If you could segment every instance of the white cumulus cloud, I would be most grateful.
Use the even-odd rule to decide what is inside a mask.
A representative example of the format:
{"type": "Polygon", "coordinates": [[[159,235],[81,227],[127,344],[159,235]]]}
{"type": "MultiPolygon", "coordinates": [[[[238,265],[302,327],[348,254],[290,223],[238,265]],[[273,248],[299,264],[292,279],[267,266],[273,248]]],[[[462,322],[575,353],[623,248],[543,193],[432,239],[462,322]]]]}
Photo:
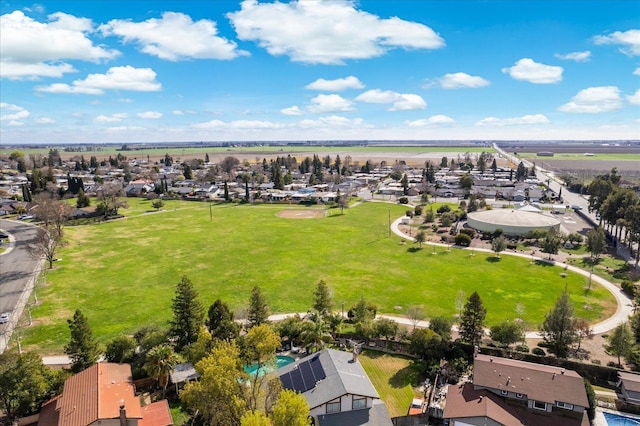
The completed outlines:
{"type": "Polygon", "coordinates": [[[305,86],[305,89],[323,91],[342,91],[348,89],[360,89],[364,88],[364,84],[355,76],[347,76],[349,77],[331,80],[327,80],[320,78],[313,82],[305,86]]]}
{"type": "Polygon", "coordinates": [[[601,86],[599,87],[592,87],[582,90],[571,99],[571,101],[559,107],[559,111],[575,113],[598,113],[612,111],[622,107],[622,98],[620,94],[620,90],[615,86],[601,86]]]}
{"type": "Polygon", "coordinates": [[[27,16],[21,11],[14,12],[0,16],[0,49],[2,56],[0,63],[0,76],[4,78],[15,79],[46,77],[60,77],[66,73],[75,72],[75,68],[64,61],[69,60],[77,60],[95,62],[111,59],[119,55],[118,50],[111,50],[94,44],[87,36],[95,31],[91,19],[80,18],[60,12],[55,13],[48,16],[49,22],[39,22],[27,16]]]}
{"type": "Polygon", "coordinates": [[[89,74],[86,79],[74,81],[72,85],[62,83],[58,83],[47,86],[35,87],[38,92],[55,93],[88,94],[99,95],[104,94],[105,90],[119,90],[147,92],[160,90],[162,86],[155,79],[157,74],[150,68],[136,68],[129,66],[111,67],[106,74],[89,74]]]}
{"type": "Polygon", "coordinates": [[[137,113],[137,117],[144,119],[160,119],[163,115],[162,113],[155,111],[144,111],[146,112],[137,113]]]}
{"type": "Polygon", "coordinates": [[[12,121],[16,121],[28,118],[30,114],[30,112],[24,108],[17,105],[3,102],[0,105],[0,121],[4,121],[7,120],[12,121]]]}
{"type": "Polygon", "coordinates": [[[35,119],[35,123],[38,124],[44,125],[47,124],[52,124],[56,122],[54,119],[47,117],[40,117],[35,119]]]}
{"type": "Polygon", "coordinates": [[[599,35],[594,37],[594,43],[597,45],[613,44],[614,45],[621,45],[620,51],[626,55],[631,56],[640,56],[640,29],[632,29],[625,32],[617,31],[607,35],[599,35]]]}
{"type": "Polygon", "coordinates": [[[113,113],[115,114],[107,115],[98,115],[95,119],[96,121],[101,122],[119,122],[127,118],[129,114],[125,113],[113,113]]]}
{"type": "Polygon", "coordinates": [[[392,104],[388,109],[389,111],[412,110],[417,110],[426,108],[427,104],[421,96],[414,94],[404,94],[388,90],[384,91],[377,89],[371,89],[359,95],[354,100],[369,103],[392,104]]]}
{"type": "Polygon", "coordinates": [[[490,82],[482,77],[469,75],[469,74],[461,72],[451,73],[446,74],[438,80],[440,86],[445,89],[472,88],[479,88],[484,87],[490,85],[490,82]]]}
{"type": "Polygon", "coordinates": [[[523,80],[538,84],[545,84],[556,83],[562,80],[563,67],[553,66],[538,63],[529,58],[523,58],[516,62],[515,66],[502,68],[502,72],[510,75],[514,79],[519,80],[523,80]]]}
{"type": "Polygon", "coordinates": [[[127,43],[136,43],[142,52],[167,60],[174,61],[186,59],[216,59],[229,60],[249,53],[237,49],[237,44],[218,35],[216,22],[204,19],[194,22],[191,17],[182,13],[172,12],[164,12],[161,19],[152,18],[141,22],[132,22],[128,20],[113,20],[99,27],[104,35],[115,35],[120,37],[127,43]]]}
{"type": "Polygon", "coordinates": [[[639,89],[632,95],[627,95],[626,97],[628,102],[634,105],[640,105],[640,89],[639,89]]]}
{"type": "Polygon", "coordinates": [[[287,55],[295,62],[330,64],[342,64],[345,60],[378,57],[395,48],[416,49],[436,49],[445,46],[444,40],[432,29],[424,24],[408,21],[395,17],[384,19],[356,8],[353,1],[293,1],[289,3],[260,3],[255,0],[244,0],[241,5],[241,10],[227,14],[240,40],[255,41],[272,55],[276,56],[287,55]]]}
{"type": "Polygon", "coordinates": [[[324,95],[326,94],[321,94],[311,99],[311,103],[308,107],[308,110],[315,113],[323,113],[345,111],[349,111],[353,109],[353,102],[336,94],[324,95]]]}
{"type": "Polygon", "coordinates": [[[640,75],[640,67],[639,67],[635,69],[633,73],[633,75],[640,75]]]}
{"type": "Polygon", "coordinates": [[[542,114],[536,114],[532,115],[527,115],[519,117],[507,118],[487,117],[475,123],[476,126],[505,126],[522,125],[526,125],[549,124],[550,122],[546,116],[542,114]]]}
{"type": "Polygon", "coordinates": [[[294,116],[298,116],[303,115],[303,113],[297,105],[295,105],[288,108],[281,109],[281,113],[285,115],[294,116]]]}
{"type": "Polygon", "coordinates": [[[423,127],[430,127],[434,126],[451,124],[456,121],[452,118],[442,114],[438,115],[435,115],[425,119],[421,119],[412,121],[405,121],[405,125],[416,128],[423,127]]]}
{"type": "Polygon", "coordinates": [[[573,52],[566,54],[555,54],[554,56],[559,59],[566,60],[571,60],[577,62],[588,62],[591,56],[591,52],[589,51],[580,51],[578,52],[573,52]]]}

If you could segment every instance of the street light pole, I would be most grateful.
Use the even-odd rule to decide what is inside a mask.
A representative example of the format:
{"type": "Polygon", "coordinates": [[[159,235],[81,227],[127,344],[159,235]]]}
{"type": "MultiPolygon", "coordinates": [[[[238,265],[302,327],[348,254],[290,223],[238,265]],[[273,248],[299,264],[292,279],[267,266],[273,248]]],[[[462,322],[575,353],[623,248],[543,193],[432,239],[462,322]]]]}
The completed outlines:
{"type": "Polygon", "coordinates": [[[388,236],[390,239],[391,235],[391,210],[389,207],[388,214],[388,236]]]}

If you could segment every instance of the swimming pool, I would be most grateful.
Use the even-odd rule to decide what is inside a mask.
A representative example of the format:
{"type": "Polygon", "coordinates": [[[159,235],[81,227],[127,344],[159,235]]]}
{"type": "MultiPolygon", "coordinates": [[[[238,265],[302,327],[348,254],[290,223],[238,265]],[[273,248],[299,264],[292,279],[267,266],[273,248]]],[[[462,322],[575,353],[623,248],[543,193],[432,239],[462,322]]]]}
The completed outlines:
{"type": "Polygon", "coordinates": [[[634,418],[612,413],[607,412],[603,412],[606,421],[608,426],[640,426],[640,418],[634,418]]]}
{"type": "Polygon", "coordinates": [[[258,370],[257,365],[255,364],[248,365],[244,367],[245,371],[251,375],[255,375],[256,373],[260,376],[263,376],[265,374],[295,362],[295,358],[289,356],[279,355],[276,358],[276,362],[275,369],[273,365],[266,365],[258,370]]]}

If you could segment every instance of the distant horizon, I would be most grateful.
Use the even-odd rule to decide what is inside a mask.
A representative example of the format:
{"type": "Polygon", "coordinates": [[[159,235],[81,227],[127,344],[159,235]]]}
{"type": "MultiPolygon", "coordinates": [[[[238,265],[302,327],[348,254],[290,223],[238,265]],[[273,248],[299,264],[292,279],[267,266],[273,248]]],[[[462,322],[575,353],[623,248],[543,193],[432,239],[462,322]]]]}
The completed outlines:
{"type": "Polygon", "coordinates": [[[0,138],[3,144],[33,144],[142,143],[210,141],[245,142],[324,140],[484,140],[499,141],[520,140],[640,140],[640,31],[637,2],[622,0],[573,1],[431,0],[362,1],[340,0],[217,0],[209,3],[196,0],[132,1],[115,8],[110,1],[7,0],[0,2],[0,138]]]}
{"type": "Polygon", "coordinates": [[[599,144],[603,146],[623,146],[614,143],[622,143],[628,146],[640,145],[640,139],[583,139],[547,140],[519,139],[502,139],[498,140],[478,139],[437,139],[432,140],[416,139],[392,139],[370,140],[330,139],[328,140],[284,140],[254,141],[250,140],[238,141],[170,141],[140,142],[53,142],[37,143],[33,142],[2,144],[4,148],[15,146],[29,146],[33,147],[48,146],[83,145],[91,146],[112,145],[125,146],[123,145],[154,147],[154,146],[177,145],[224,147],[231,145],[262,145],[305,146],[320,146],[324,145],[335,146],[343,145],[347,147],[359,144],[388,144],[402,146],[402,144],[425,145],[444,144],[444,146],[452,145],[467,144],[518,143],[541,144],[565,143],[572,144],[599,144]]]}

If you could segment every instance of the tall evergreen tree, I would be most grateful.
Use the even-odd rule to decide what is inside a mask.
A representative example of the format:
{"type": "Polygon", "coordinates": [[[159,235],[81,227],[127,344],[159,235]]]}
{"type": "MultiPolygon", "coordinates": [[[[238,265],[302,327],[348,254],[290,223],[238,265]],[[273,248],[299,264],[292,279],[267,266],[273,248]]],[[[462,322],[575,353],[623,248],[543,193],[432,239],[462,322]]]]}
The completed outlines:
{"type": "Polygon", "coordinates": [[[324,280],[320,280],[318,283],[314,292],[314,302],[313,307],[323,318],[331,314],[332,306],[333,303],[330,289],[324,280]]]}
{"type": "Polygon", "coordinates": [[[250,327],[256,326],[267,322],[269,314],[269,309],[265,298],[258,286],[254,286],[251,293],[250,303],[248,315],[248,319],[250,327]]]}
{"type": "Polygon", "coordinates": [[[607,339],[607,344],[604,349],[610,354],[617,357],[619,367],[621,367],[621,356],[627,357],[631,352],[634,346],[634,338],[633,334],[626,323],[622,323],[614,329],[607,339]]]}
{"type": "Polygon", "coordinates": [[[172,306],[174,318],[170,323],[170,336],[175,339],[175,347],[178,352],[191,343],[196,342],[200,328],[204,323],[204,309],[199,300],[199,296],[192,283],[186,276],[183,276],[176,288],[175,297],[172,302],[172,306]]]}
{"type": "Polygon", "coordinates": [[[474,292],[469,298],[466,303],[462,315],[460,327],[460,336],[462,341],[475,345],[479,344],[484,334],[484,322],[486,315],[486,310],[482,303],[481,299],[478,293],[474,292]]]}
{"type": "Polygon", "coordinates": [[[541,329],[544,339],[549,345],[550,351],[560,358],[565,358],[568,353],[569,347],[574,341],[576,337],[575,322],[573,317],[574,309],[570,301],[566,286],[563,293],[560,295],[551,311],[547,313],[541,329]]]}
{"type": "Polygon", "coordinates": [[[234,320],[234,316],[227,305],[222,300],[218,299],[209,307],[207,325],[209,330],[213,338],[225,340],[231,340],[237,338],[239,334],[239,326],[234,320]]]}
{"type": "Polygon", "coordinates": [[[78,308],[74,314],[73,319],[67,320],[68,325],[71,333],[71,337],[68,345],[64,349],[65,354],[69,355],[72,362],[71,369],[74,373],[80,372],[96,363],[100,355],[100,350],[98,342],[94,338],[87,319],[78,308]]]}

